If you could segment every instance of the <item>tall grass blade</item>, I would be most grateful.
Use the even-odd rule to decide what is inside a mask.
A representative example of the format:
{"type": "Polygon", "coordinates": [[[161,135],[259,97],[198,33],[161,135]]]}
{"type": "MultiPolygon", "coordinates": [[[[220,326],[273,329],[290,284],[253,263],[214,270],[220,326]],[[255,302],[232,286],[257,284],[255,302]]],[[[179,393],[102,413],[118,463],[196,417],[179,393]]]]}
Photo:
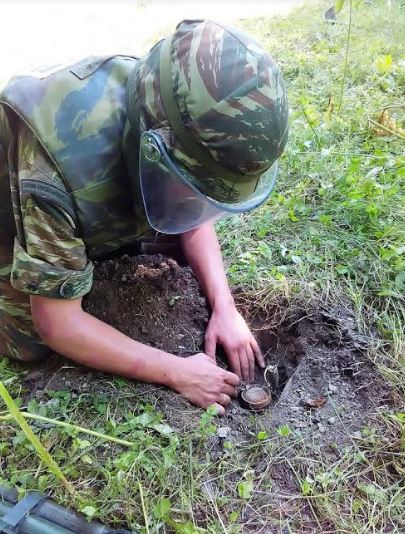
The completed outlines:
{"type": "Polygon", "coordinates": [[[61,470],[50,454],[44,447],[25,420],[16,404],[15,403],[2,382],[0,382],[0,395],[11,414],[19,425],[26,437],[31,443],[35,449],[38,455],[51,472],[62,482],[68,491],[72,494],[74,493],[74,488],[68,481],[63,474],[61,470]]]}

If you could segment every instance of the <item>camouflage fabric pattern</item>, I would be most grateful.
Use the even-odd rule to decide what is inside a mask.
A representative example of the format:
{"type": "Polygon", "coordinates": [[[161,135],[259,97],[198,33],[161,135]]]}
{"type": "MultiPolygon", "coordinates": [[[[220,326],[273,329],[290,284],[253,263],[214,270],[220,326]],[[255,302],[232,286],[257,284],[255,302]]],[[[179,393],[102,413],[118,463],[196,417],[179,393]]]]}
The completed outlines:
{"type": "Polygon", "coordinates": [[[9,281],[4,276],[0,276],[0,357],[4,356],[21,361],[30,361],[39,360],[51,354],[52,350],[47,347],[40,339],[36,331],[32,320],[29,295],[22,294],[11,286],[9,281]]]}
{"type": "MultiPolygon", "coordinates": [[[[67,213],[41,201],[34,195],[21,191],[21,180],[40,178],[63,187],[63,183],[54,166],[30,130],[20,123],[14,130],[15,151],[9,153],[10,161],[5,156],[4,149],[0,157],[0,217],[1,221],[0,232],[0,355],[26,361],[37,360],[53,352],[42,343],[35,329],[31,315],[29,294],[43,295],[52,298],[78,298],[88,292],[92,283],[92,263],[88,261],[84,243],[77,235],[77,230],[74,222],[67,213]],[[15,172],[9,173],[9,164],[14,166],[15,172]]],[[[0,108],[0,121],[4,117],[0,108]]]]}
{"type": "MultiPolygon", "coordinates": [[[[286,90],[280,70],[275,62],[254,39],[239,30],[225,27],[212,21],[183,21],[177,28],[172,41],[172,83],[177,104],[184,124],[192,137],[207,148],[212,158],[225,167],[240,174],[251,175],[257,182],[257,175],[269,169],[283,151],[288,137],[288,107],[286,90]]],[[[204,193],[221,201],[244,200],[244,186],[219,177],[207,176],[197,161],[187,155],[169,125],[160,95],[159,56],[162,41],[138,62],[136,79],[129,98],[139,113],[139,132],[152,129],[161,135],[177,161],[195,177],[195,184],[204,193]]]]}
{"type": "Polygon", "coordinates": [[[17,76],[10,81],[0,95],[0,103],[7,108],[16,121],[18,117],[34,131],[36,137],[56,168],[62,183],[42,178],[30,177],[19,182],[20,192],[36,190],[47,203],[63,209],[75,220],[81,237],[85,243],[90,258],[100,257],[128,243],[149,229],[138,198],[137,173],[133,180],[129,175],[122,149],[123,133],[126,121],[125,88],[128,76],[138,61],[131,57],[112,56],[87,58],[75,64],[45,75],[17,76]]]}
{"type": "Polygon", "coordinates": [[[15,198],[14,213],[20,213],[22,224],[22,232],[14,242],[13,267],[11,275],[11,282],[14,288],[20,291],[52,298],[77,298],[87,293],[92,286],[92,264],[88,261],[85,244],[77,234],[77,228],[74,220],[69,214],[55,204],[44,202],[41,197],[20,186],[27,180],[35,181],[36,179],[51,184],[56,184],[61,191],[65,187],[58,173],[34,136],[23,124],[19,126],[17,159],[18,163],[18,173],[10,179],[13,198],[15,198]]]}
{"type": "Polygon", "coordinates": [[[130,182],[122,152],[122,132],[126,119],[124,103],[126,77],[136,61],[132,58],[120,59],[97,58],[86,59],[72,67],[39,79],[28,76],[11,80],[0,96],[0,174],[0,354],[23,360],[33,360],[50,353],[38,337],[31,316],[29,294],[51,298],[78,299],[91,289],[93,267],[90,260],[132,242],[149,230],[136,197],[138,184],[130,182]]]}

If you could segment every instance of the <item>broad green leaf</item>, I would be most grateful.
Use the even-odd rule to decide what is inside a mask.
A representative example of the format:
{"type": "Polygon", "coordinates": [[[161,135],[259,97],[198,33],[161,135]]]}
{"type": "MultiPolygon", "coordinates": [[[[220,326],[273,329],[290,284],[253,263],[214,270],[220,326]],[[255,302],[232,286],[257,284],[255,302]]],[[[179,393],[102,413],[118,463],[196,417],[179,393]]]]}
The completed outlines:
{"type": "Polygon", "coordinates": [[[291,434],[291,430],[289,426],[287,425],[283,425],[277,428],[277,433],[281,436],[283,437],[287,437],[291,434]]]}
{"type": "Polygon", "coordinates": [[[229,514],[229,518],[230,522],[234,523],[238,518],[240,514],[239,511],[234,511],[229,514]]]}
{"type": "Polygon", "coordinates": [[[352,510],[354,514],[356,514],[360,511],[363,506],[363,501],[359,499],[354,499],[352,505],[352,510]]]}
{"type": "Polygon", "coordinates": [[[297,222],[299,220],[293,208],[291,208],[288,212],[288,216],[289,218],[292,222],[297,222]]]}
{"type": "Polygon", "coordinates": [[[157,504],[154,509],[155,516],[160,519],[161,519],[165,518],[168,514],[170,510],[171,506],[171,502],[169,499],[165,498],[161,498],[157,504]]]}
{"type": "Polygon", "coordinates": [[[362,483],[358,485],[358,489],[376,501],[382,503],[382,504],[386,502],[387,500],[387,496],[383,489],[379,488],[379,487],[372,483],[368,484],[364,484],[362,483]]]}
{"type": "Polygon", "coordinates": [[[238,494],[241,499],[246,500],[250,499],[251,496],[253,491],[253,483],[250,481],[242,481],[244,482],[239,482],[237,486],[237,490],[238,494]]]}
{"type": "Polygon", "coordinates": [[[87,505],[87,506],[82,507],[80,511],[90,519],[96,514],[97,510],[94,506],[87,505]]]}
{"type": "Polygon", "coordinates": [[[306,480],[302,480],[300,484],[301,488],[301,493],[305,496],[310,495],[312,492],[312,484],[306,480]]]}
{"type": "Polygon", "coordinates": [[[346,265],[338,264],[337,264],[335,268],[336,272],[341,275],[347,274],[349,273],[349,269],[346,265]]]}

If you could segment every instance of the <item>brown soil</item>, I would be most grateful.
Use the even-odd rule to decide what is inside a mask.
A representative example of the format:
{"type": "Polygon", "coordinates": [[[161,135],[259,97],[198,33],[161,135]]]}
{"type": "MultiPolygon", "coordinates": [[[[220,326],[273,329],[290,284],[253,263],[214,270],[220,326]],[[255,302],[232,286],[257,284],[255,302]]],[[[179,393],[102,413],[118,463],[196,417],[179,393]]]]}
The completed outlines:
{"type": "MultiPolygon", "coordinates": [[[[278,368],[278,386],[273,388],[273,400],[271,406],[254,414],[240,403],[240,399],[234,400],[220,423],[222,434],[226,434],[228,440],[240,440],[259,430],[273,431],[282,425],[287,425],[298,434],[313,438],[317,444],[340,443],[348,441],[353,433],[366,424],[368,415],[390,401],[389,387],[382,381],[374,366],[364,353],[364,339],[355,331],[353,318],[338,308],[327,313],[318,310],[308,317],[301,310],[275,327],[269,317],[257,304],[246,304],[246,299],[240,307],[258,340],[268,364],[275,364],[278,368]]],[[[209,317],[209,309],[190,268],[180,266],[172,258],[157,255],[131,257],[127,256],[102,262],[96,266],[93,289],[83,302],[86,310],[136,340],[184,357],[203,350],[204,333],[209,317]]],[[[25,384],[30,391],[25,401],[44,390],[68,389],[79,394],[85,391],[106,390],[103,374],[69,365],[56,373],[51,369],[36,369],[27,375],[25,384]]],[[[164,413],[167,423],[177,430],[185,432],[195,429],[202,413],[178,395],[166,387],[138,383],[136,391],[138,396],[164,413]]],[[[257,368],[256,385],[266,385],[262,372],[257,368]]],[[[213,446],[217,451],[223,440],[219,434],[213,446]]],[[[220,365],[226,365],[223,359],[219,358],[220,365]]]]}
{"type": "Polygon", "coordinates": [[[85,300],[85,308],[89,313],[113,326],[130,337],[146,344],[180,355],[193,354],[201,350],[204,332],[209,316],[205,299],[201,293],[197,282],[188,267],[180,267],[174,259],[159,255],[130,257],[125,256],[119,260],[108,260],[98,265],[95,270],[95,281],[91,293],[85,300]]]}

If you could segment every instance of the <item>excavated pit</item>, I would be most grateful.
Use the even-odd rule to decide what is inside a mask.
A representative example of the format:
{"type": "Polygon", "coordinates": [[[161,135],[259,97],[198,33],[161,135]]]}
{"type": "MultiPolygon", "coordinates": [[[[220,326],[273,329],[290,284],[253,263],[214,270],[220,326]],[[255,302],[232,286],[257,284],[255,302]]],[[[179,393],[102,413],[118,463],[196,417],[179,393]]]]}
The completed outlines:
{"type": "MultiPolygon", "coordinates": [[[[361,336],[355,331],[353,318],[337,308],[329,314],[314,312],[309,318],[301,310],[274,328],[266,313],[255,304],[248,304],[244,298],[241,309],[257,338],[268,364],[276,365],[278,370],[278,387],[273,390],[273,399],[269,408],[255,413],[253,420],[251,411],[242,406],[238,400],[233,401],[221,423],[237,439],[259,428],[273,429],[286,424],[291,430],[304,434],[316,434],[318,440],[338,443],[346,441],[349,435],[366,424],[367,415],[390,401],[389,388],[382,380],[362,349],[361,336]]],[[[189,267],[179,266],[173,259],[157,255],[130,257],[106,260],[95,267],[95,285],[83,304],[87,311],[115,327],[134,339],[184,357],[203,350],[204,332],[209,319],[209,311],[199,287],[189,267]]],[[[168,423],[178,430],[188,431],[196,427],[201,413],[168,388],[139,383],[136,389],[140,396],[163,412],[168,423]]],[[[263,374],[257,369],[255,384],[265,385],[263,374]]]]}
{"type": "MultiPolygon", "coordinates": [[[[256,302],[237,292],[235,296],[240,309],[258,340],[268,365],[278,366],[278,385],[272,390],[272,402],[268,408],[254,412],[241,405],[240,398],[233,400],[224,417],[220,419],[217,440],[214,449],[218,451],[225,435],[228,441],[240,442],[263,430],[270,434],[286,424],[296,435],[315,438],[316,443],[343,443],[349,440],[351,435],[367,424],[368,416],[391,403],[389,386],[382,380],[375,367],[365,354],[365,340],[356,332],[354,319],[345,311],[337,306],[334,310],[304,310],[302,306],[296,312],[289,310],[288,319],[277,321],[256,302]]],[[[138,341],[184,357],[203,351],[204,334],[209,318],[209,309],[190,268],[179,266],[172,258],[156,255],[110,259],[96,265],[93,289],[84,300],[84,309],[138,341]]],[[[26,401],[34,397],[39,400],[53,390],[66,390],[77,396],[90,393],[102,394],[106,399],[117,394],[116,388],[111,388],[111,376],[68,364],[56,369],[36,368],[25,379],[26,401]]],[[[178,394],[165,387],[133,381],[131,392],[144,405],[152,405],[163,414],[165,421],[179,432],[189,432],[198,428],[202,412],[191,405],[178,394]]],[[[266,385],[262,370],[256,369],[255,385],[266,385]]],[[[219,365],[226,365],[223,355],[218,356],[219,365]]],[[[125,384],[120,388],[125,395],[125,384]]]]}

